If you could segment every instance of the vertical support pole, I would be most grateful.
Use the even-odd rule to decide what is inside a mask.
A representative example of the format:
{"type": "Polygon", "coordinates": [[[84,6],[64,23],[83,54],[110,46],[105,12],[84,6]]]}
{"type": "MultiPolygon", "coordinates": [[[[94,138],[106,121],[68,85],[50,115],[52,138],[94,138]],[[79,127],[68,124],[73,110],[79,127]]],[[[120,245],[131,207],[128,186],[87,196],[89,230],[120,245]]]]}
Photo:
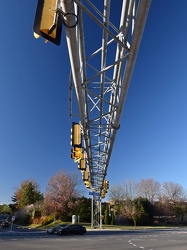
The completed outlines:
{"type": "Polygon", "coordinates": [[[93,196],[95,195],[92,195],[91,206],[91,228],[100,228],[101,230],[102,226],[102,217],[101,204],[101,200],[95,199],[97,198],[93,196]]]}
{"type": "Polygon", "coordinates": [[[94,228],[94,224],[93,226],[94,222],[93,224],[94,218],[93,219],[94,216],[94,210],[93,212],[94,208],[94,205],[93,196],[92,194],[91,207],[91,228],[94,228]]]}
{"type": "Polygon", "coordinates": [[[102,208],[101,199],[100,202],[100,229],[102,229],[102,208]]]}

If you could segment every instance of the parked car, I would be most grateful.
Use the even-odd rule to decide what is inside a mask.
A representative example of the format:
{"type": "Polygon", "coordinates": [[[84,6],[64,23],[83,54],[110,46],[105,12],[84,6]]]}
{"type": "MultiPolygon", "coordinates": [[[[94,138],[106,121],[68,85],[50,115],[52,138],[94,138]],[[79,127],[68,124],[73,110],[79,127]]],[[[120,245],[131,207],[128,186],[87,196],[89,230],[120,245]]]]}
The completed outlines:
{"type": "Polygon", "coordinates": [[[60,229],[59,228],[58,234],[61,235],[66,235],[71,234],[82,235],[86,233],[87,232],[85,227],[81,225],[75,224],[71,225],[68,225],[60,229]]]}
{"type": "Polygon", "coordinates": [[[55,234],[59,232],[57,231],[63,227],[67,226],[67,224],[60,224],[56,226],[51,228],[48,228],[47,231],[48,234],[55,234]]]}
{"type": "Polygon", "coordinates": [[[3,228],[8,228],[9,227],[9,223],[6,221],[1,221],[0,223],[0,227],[3,228]]]}

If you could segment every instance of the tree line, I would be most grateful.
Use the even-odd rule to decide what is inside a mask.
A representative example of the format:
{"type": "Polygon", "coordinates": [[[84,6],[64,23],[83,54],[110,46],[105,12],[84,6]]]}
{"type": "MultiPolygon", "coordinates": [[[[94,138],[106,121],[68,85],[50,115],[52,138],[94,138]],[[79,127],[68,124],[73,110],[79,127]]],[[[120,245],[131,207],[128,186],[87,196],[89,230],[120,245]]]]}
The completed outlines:
{"type": "Polygon", "coordinates": [[[81,195],[80,185],[80,181],[76,172],[71,173],[67,173],[63,168],[50,178],[48,184],[43,194],[39,189],[39,186],[37,182],[33,180],[24,180],[11,197],[13,203],[6,205],[0,206],[0,213],[14,213],[18,219],[22,217],[22,222],[33,223],[39,223],[44,225],[56,220],[59,219],[63,221],[71,221],[72,214],[76,214],[80,216],[82,221],[86,222],[90,222],[91,218],[91,200],[81,195]]]}
{"type": "MultiPolygon", "coordinates": [[[[110,187],[108,195],[109,201],[103,203],[102,207],[103,223],[108,224],[116,224],[123,222],[127,224],[132,223],[142,225],[151,225],[156,221],[165,223],[173,218],[180,218],[179,222],[184,224],[185,222],[184,218],[187,213],[186,196],[186,192],[180,184],[172,182],[168,182],[160,183],[150,178],[151,179],[143,179],[139,182],[137,182],[130,180],[125,181],[124,184],[117,184],[110,187]]],[[[16,190],[12,196],[12,203],[8,205],[0,205],[0,213],[9,213],[19,214],[19,212],[30,206],[30,211],[26,210],[26,216],[25,220],[30,223],[35,223],[46,224],[59,219],[63,221],[70,221],[73,214],[79,215],[82,222],[91,222],[91,200],[81,195],[80,186],[80,181],[76,172],[68,173],[63,169],[61,169],[50,178],[44,193],[39,190],[39,186],[35,180],[24,180],[16,190]]]]}
{"type": "Polygon", "coordinates": [[[124,184],[120,184],[112,186],[109,191],[109,196],[110,202],[112,209],[115,213],[117,220],[123,220],[127,223],[132,223],[142,225],[151,225],[155,223],[160,223],[164,224],[169,223],[174,224],[187,224],[187,219],[183,220],[187,214],[187,202],[186,192],[182,185],[170,181],[161,183],[150,178],[151,179],[142,179],[139,183],[132,180],[127,180],[124,184]]]}

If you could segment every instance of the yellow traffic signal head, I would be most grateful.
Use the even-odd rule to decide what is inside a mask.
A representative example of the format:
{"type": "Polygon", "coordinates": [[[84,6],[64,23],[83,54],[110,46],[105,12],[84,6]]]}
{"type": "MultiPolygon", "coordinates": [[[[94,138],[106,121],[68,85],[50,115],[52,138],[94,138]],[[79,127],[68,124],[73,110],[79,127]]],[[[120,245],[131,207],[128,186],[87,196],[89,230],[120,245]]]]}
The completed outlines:
{"type": "Polygon", "coordinates": [[[82,148],[76,147],[75,147],[71,149],[71,158],[73,158],[75,162],[80,161],[82,157],[82,148]]]}
{"type": "Polygon", "coordinates": [[[101,198],[105,198],[106,192],[105,193],[103,189],[101,193],[101,198]]]}
{"type": "Polygon", "coordinates": [[[41,36],[46,39],[57,45],[60,45],[61,36],[62,24],[62,18],[57,8],[58,8],[57,4],[58,0],[38,0],[34,24],[33,28],[34,32],[34,37],[37,38],[41,36]]]}
{"type": "Polygon", "coordinates": [[[107,191],[109,188],[109,181],[107,181],[107,191]]]}
{"type": "Polygon", "coordinates": [[[89,179],[89,171],[87,167],[85,171],[82,171],[82,175],[83,181],[88,181],[89,179]]]}
{"type": "Polygon", "coordinates": [[[90,181],[84,181],[85,184],[88,189],[90,188],[90,181]]]}
{"type": "MultiPolygon", "coordinates": [[[[84,158],[80,160],[78,165],[78,169],[82,171],[85,170],[86,170],[86,163],[84,158]]],[[[83,154],[82,153],[82,155],[83,155],[83,154]]]]}
{"type": "Polygon", "coordinates": [[[80,124],[76,123],[73,122],[72,125],[72,139],[71,137],[72,143],[71,141],[72,146],[77,146],[81,147],[81,131],[80,124]]]}
{"type": "Polygon", "coordinates": [[[107,190],[109,189],[109,181],[108,180],[104,180],[104,189],[107,190]]]}

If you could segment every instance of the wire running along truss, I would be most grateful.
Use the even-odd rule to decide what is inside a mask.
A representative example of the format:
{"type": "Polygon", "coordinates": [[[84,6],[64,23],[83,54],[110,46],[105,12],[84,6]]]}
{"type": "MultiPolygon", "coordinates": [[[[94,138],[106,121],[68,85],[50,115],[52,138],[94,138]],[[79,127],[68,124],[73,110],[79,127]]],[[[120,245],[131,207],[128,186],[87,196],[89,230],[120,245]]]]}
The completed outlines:
{"type": "MultiPolygon", "coordinates": [[[[124,105],[134,66],[150,5],[151,0],[105,0],[101,1],[95,0],[91,1],[87,0],[59,0],[59,6],[64,16],[64,22],[71,66],[71,72],[72,76],[70,81],[71,89],[75,90],[78,106],[78,111],[83,135],[84,147],[87,157],[87,164],[89,168],[90,176],[91,188],[94,192],[101,193],[103,186],[103,182],[107,173],[109,162],[117,132],[120,126],[120,119],[124,105]]],[[[70,108],[71,117],[74,111],[70,108]]],[[[70,101],[73,101],[71,96],[70,101]]]]}

